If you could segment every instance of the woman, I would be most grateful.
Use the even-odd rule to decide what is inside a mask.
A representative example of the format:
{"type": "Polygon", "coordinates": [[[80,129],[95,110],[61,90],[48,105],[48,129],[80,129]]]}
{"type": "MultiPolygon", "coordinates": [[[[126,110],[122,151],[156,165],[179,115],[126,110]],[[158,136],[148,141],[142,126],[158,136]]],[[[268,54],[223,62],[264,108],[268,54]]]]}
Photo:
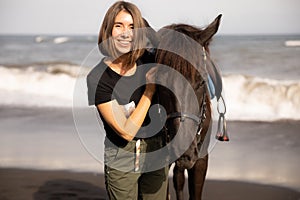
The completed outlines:
{"type": "Polygon", "coordinates": [[[110,199],[156,199],[165,199],[167,194],[168,170],[167,165],[162,169],[145,172],[144,166],[148,165],[144,159],[139,158],[139,154],[158,149],[162,147],[163,141],[161,134],[150,135],[146,128],[142,128],[149,120],[148,112],[155,89],[155,84],[145,84],[150,83],[153,78],[155,69],[150,69],[144,66],[139,66],[141,63],[139,58],[144,57],[146,37],[146,32],[138,29],[145,28],[145,23],[138,8],[134,4],[123,1],[118,1],[110,7],[105,16],[100,30],[98,43],[100,51],[105,57],[89,74],[87,79],[89,98],[89,104],[96,106],[103,122],[106,133],[105,144],[105,178],[107,193],[110,199]]]}

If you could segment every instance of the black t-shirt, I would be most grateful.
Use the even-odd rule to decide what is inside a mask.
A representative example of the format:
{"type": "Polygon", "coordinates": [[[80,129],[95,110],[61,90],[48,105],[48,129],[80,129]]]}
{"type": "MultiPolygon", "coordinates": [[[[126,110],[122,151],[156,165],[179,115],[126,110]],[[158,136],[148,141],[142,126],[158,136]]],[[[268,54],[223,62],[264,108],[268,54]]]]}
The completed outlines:
{"type": "MultiPolygon", "coordinates": [[[[141,65],[143,64],[141,60],[138,61],[136,70],[134,74],[130,76],[121,76],[106,65],[103,58],[100,63],[93,68],[87,77],[88,95],[89,105],[93,105],[97,106],[99,104],[115,100],[121,105],[126,105],[130,103],[134,102],[136,107],[140,99],[144,93],[146,80],[145,76],[147,72],[153,64],[149,64],[141,65]]],[[[99,113],[101,118],[103,122],[106,135],[110,140],[112,142],[119,146],[123,146],[127,144],[127,141],[118,135],[106,122],[100,112],[99,113]]],[[[147,117],[144,121],[143,126],[149,123],[150,118],[147,113],[147,117]]],[[[142,133],[137,132],[136,138],[142,133]]]]}
{"type": "Polygon", "coordinates": [[[99,65],[95,66],[98,67],[105,68],[98,82],[97,87],[95,91],[95,105],[108,102],[112,100],[117,100],[120,105],[125,105],[133,101],[137,105],[144,91],[145,86],[145,73],[146,73],[144,68],[138,66],[134,74],[130,76],[122,76],[117,73],[105,64],[102,59],[99,65]]]}

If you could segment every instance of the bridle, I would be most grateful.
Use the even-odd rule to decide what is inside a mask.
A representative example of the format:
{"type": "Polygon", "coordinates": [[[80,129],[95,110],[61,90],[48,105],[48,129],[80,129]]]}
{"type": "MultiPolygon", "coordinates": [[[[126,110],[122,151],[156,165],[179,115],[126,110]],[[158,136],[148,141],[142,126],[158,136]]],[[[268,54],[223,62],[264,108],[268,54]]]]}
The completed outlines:
{"type": "Polygon", "coordinates": [[[194,121],[198,127],[198,129],[197,134],[200,135],[201,130],[203,123],[206,118],[206,104],[207,106],[206,97],[206,93],[204,90],[203,94],[203,98],[201,103],[199,115],[194,114],[186,112],[173,112],[167,115],[166,121],[173,119],[180,118],[180,122],[184,122],[187,119],[194,121]]]}
{"type": "MultiPolygon", "coordinates": [[[[186,112],[173,112],[167,115],[166,120],[166,122],[170,120],[178,118],[180,118],[180,122],[184,122],[187,119],[194,121],[198,127],[197,131],[197,135],[200,135],[203,125],[204,122],[207,117],[206,115],[207,101],[206,97],[207,91],[210,89],[206,88],[203,93],[203,96],[201,104],[200,109],[199,115],[194,114],[186,112]]],[[[217,133],[216,135],[216,139],[222,141],[229,141],[227,130],[225,115],[226,111],[226,106],[225,101],[222,95],[220,93],[220,96],[218,100],[218,105],[217,109],[219,114],[218,127],[217,133]],[[219,106],[219,99],[221,99],[224,107],[224,111],[222,112],[220,111],[219,106]]],[[[207,59],[206,51],[204,47],[203,48],[204,68],[207,73],[206,65],[207,59]]],[[[165,122],[164,128],[166,132],[167,130],[166,123],[165,122]]],[[[206,83],[204,80],[201,85],[202,85],[206,84],[207,88],[208,87],[206,83]]],[[[160,112],[160,107],[159,109],[159,114],[160,112]]]]}
{"type": "MultiPolygon", "coordinates": [[[[195,122],[198,127],[197,132],[198,135],[200,135],[203,123],[205,121],[206,117],[206,104],[207,106],[206,97],[206,90],[204,90],[201,104],[200,109],[199,115],[194,114],[186,112],[173,112],[167,115],[166,121],[173,119],[180,118],[180,122],[184,122],[187,119],[189,119],[195,122]]],[[[204,47],[203,46],[203,50],[204,68],[206,72],[206,61],[207,60],[206,51],[204,47]]],[[[205,84],[205,82],[204,80],[201,84],[201,86],[205,84]]]]}

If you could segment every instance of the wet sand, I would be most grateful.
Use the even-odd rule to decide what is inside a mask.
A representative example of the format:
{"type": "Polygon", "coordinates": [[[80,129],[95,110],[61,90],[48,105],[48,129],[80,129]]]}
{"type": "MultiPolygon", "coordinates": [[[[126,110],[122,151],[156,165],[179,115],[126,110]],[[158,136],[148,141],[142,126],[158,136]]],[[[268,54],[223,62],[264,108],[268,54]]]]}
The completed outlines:
{"type": "MultiPolygon", "coordinates": [[[[19,108],[6,108],[0,108],[0,192],[0,199],[82,199],[105,199],[106,197],[103,174],[103,165],[94,159],[83,145],[76,132],[71,109],[19,108]]],[[[225,143],[217,143],[210,153],[208,173],[203,195],[203,200],[233,200],[237,199],[274,200],[300,200],[300,176],[299,172],[300,160],[299,156],[300,150],[299,132],[300,128],[300,121],[253,122],[239,121],[228,121],[228,128],[231,142],[225,143]]],[[[90,120],[82,121],[83,130],[89,130],[90,120]]],[[[175,199],[174,192],[171,179],[170,184],[171,198],[175,199]]],[[[95,141],[94,137],[83,131],[85,137],[95,141]]],[[[99,149],[91,145],[89,150],[97,153],[99,149]]],[[[185,196],[187,196],[187,182],[185,188],[185,196]]],[[[102,145],[100,140],[95,146],[102,145]]]]}
{"type": "MultiPolygon", "coordinates": [[[[39,200],[54,199],[73,199],[77,199],[96,200],[107,199],[103,174],[91,173],[84,173],[64,171],[29,170],[21,169],[0,169],[0,200],[29,199],[39,200]]],[[[296,191],[287,188],[269,185],[265,185],[239,181],[231,181],[207,180],[205,184],[203,198],[205,200],[289,200],[300,200],[300,193],[296,191]]],[[[171,199],[175,199],[175,194],[172,185],[170,185],[170,190],[171,199]]],[[[185,188],[185,195],[187,195],[187,188],[185,188]]],[[[170,184],[172,183],[170,177],[170,184]]]]}

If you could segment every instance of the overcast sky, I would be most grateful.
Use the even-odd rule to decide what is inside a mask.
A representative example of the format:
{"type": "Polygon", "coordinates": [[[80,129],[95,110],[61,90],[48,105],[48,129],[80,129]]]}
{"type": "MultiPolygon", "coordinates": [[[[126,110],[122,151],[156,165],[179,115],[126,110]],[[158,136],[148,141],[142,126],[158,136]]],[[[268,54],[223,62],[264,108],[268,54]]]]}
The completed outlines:
{"type": "MultiPolygon", "coordinates": [[[[145,17],[155,29],[174,22],[182,22],[200,26],[204,26],[211,22],[218,14],[222,13],[223,17],[219,31],[219,34],[300,34],[300,14],[299,10],[300,6],[300,0],[204,0],[129,0],[137,5],[145,17]]],[[[109,6],[116,1],[108,0],[0,0],[0,34],[89,34],[97,35],[101,23],[105,13],[109,6]]]]}

